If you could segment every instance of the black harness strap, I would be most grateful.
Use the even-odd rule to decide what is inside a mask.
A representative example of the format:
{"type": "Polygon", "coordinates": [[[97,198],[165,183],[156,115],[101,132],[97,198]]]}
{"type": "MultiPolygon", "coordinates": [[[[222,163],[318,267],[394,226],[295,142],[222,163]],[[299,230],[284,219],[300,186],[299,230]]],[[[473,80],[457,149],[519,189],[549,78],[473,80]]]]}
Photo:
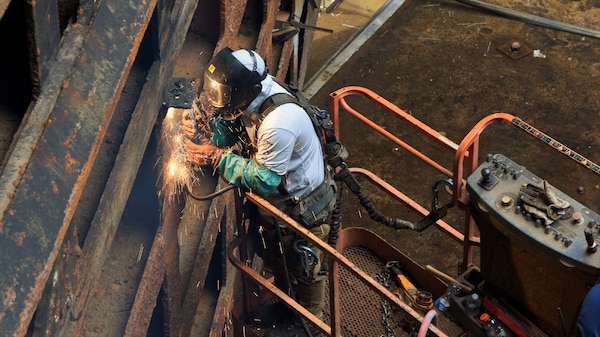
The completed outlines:
{"type": "MultiPolygon", "coordinates": [[[[326,208],[326,204],[335,199],[335,189],[330,189],[333,184],[331,175],[327,168],[327,163],[325,163],[325,178],[322,184],[310,194],[302,200],[293,200],[285,187],[286,183],[286,178],[282,176],[282,180],[277,189],[280,195],[287,201],[289,206],[294,206],[293,213],[303,219],[302,223],[309,228],[314,227],[309,224],[313,223],[312,219],[320,212],[326,208]],[[309,206],[306,210],[300,211],[299,207],[302,202],[302,209],[307,201],[309,206]]],[[[291,94],[300,92],[292,89],[290,87],[277,81],[281,85],[291,93],[281,93],[275,94],[269,97],[264,101],[259,109],[259,113],[265,118],[271,112],[276,108],[284,104],[293,103],[301,107],[309,117],[321,144],[322,150],[325,143],[325,139],[314,111],[306,98],[291,94]]]]}

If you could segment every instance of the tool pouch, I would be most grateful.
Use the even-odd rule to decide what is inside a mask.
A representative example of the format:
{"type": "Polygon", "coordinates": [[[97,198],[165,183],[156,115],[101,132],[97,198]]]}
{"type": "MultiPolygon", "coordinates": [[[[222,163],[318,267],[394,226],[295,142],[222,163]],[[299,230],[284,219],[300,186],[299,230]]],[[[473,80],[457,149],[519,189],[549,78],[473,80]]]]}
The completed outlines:
{"type": "Polygon", "coordinates": [[[297,221],[307,228],[312,228],[328,222],[332,213],[336,206],[336,198],[337,186],[330,174],[327,174],[324,182],[317,188],[307,196],[292,205],[288,214],[295,220],[297,221]]]}

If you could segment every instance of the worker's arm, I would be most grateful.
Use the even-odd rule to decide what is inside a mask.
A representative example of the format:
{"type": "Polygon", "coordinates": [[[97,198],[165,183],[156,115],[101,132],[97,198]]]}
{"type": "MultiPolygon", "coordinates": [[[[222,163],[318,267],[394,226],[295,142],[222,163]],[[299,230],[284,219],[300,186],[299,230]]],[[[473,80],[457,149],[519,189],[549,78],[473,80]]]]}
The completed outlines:
{"type": "Polygon", "coordinates": [[[210,121],[212,132],[210,139],[206,136],[202,137],[195,142],[190,141],[194,136],[196,121],[189,118],[189,114],[183,114],[183,130],[186,136],[185,142],[188,149],[187,158],[192,164],[205,166],[210,165],[217,170],[224,179],[235,186],[244,188],[264,197],[266,197],[277,188],[281,181],[280,176],[254,160],[247,159],[225,149],[238,143],[242,128],[240,120],[230,121],[219,118],[210,121]]]}
{"type": "Polygon", "coordinates": [[[253,160],[248,159],[231,152],[225,152],[220,157],[216,167],[221,176],[230,183],[236,186],[244,188],[264,197],[266,197],[272,192],[276,190],[281,181],[281,177],[264,166],[253,160]]]}

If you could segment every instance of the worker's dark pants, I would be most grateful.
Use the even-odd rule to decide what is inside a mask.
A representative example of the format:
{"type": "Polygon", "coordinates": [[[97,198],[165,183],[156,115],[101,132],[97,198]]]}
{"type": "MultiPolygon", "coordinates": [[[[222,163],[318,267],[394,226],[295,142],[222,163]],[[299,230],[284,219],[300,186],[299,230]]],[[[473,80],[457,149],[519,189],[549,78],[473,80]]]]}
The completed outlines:
{"type": "MultiPolygon", "coordinates": [[[[289,277],[297,302],[321,320],[323,316],[325,290],[327,274],[321,271],[321,261],[323,257],[320,249],[308,242],[308,245],[319,258],[319,262],[311,269],[314,278],[308,278],[305,274],[304,266],[299,263],[299,254],[295,252],[294,247],[297,236],[287,231],[286,235],[282,236],[282,245],[286,258],[286,264],[289,277]]],[[[271,251],[273,259],[272,266],[276,286],[283,291],[290,295],[288,284],[283,266],[282,255],[278,248],[278,244],[277,235],[273,235],[273,249],[271,251]]],[[[311,228],[309,231],[322,240],[326,242],[330,229],[329,224],[325,224],[311,228]]]]}

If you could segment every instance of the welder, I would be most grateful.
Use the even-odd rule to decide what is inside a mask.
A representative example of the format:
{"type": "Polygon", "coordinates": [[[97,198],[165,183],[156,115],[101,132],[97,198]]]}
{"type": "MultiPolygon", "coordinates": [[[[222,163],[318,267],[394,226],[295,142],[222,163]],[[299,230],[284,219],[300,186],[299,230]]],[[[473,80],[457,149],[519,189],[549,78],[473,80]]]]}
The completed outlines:
{"type": "MultiPolygon", "coordinates": [[[[267,198],[271,203],[304,226],[320,239],[326,241],[330,231],[331,214],[335,208],[336,187],[322,154],[321,143],[310,118],[301,106],[292,102],[276,105],[273,98],[281,94],[291,95],[286,86],[270,75],[262,57],[253,50],[243,49],[233,51],[229,48],[224,48],[211,59],[204,73],[203,89],[195,105],[197,111],[194,115],[184,114],[183,121],[189,160],[195,165],[211,165],[216,172],[229,183],[267,198]],[[202,132],[198,132],[197,125],[203,125],[202,132]]],[[[321,267],[321,251],[269,216],[262,214],[259,227],[255,228],[265,246],[263,258],[274,257],[272,269],[276,285],[285,292],[294,295],[297,302],[319,318],[323,317],[324,297],[326,274],[321,267]],[[283,257],[278,246],[280,240],[283,247],[283,257]],[[283,269],[279,263],[287,263],[283,269]]],[[[274,322],[277,328],[268,330],[264,336],[293,336],[318,335],[318,331],[295,318],[284,322],[274,322]]]]}

